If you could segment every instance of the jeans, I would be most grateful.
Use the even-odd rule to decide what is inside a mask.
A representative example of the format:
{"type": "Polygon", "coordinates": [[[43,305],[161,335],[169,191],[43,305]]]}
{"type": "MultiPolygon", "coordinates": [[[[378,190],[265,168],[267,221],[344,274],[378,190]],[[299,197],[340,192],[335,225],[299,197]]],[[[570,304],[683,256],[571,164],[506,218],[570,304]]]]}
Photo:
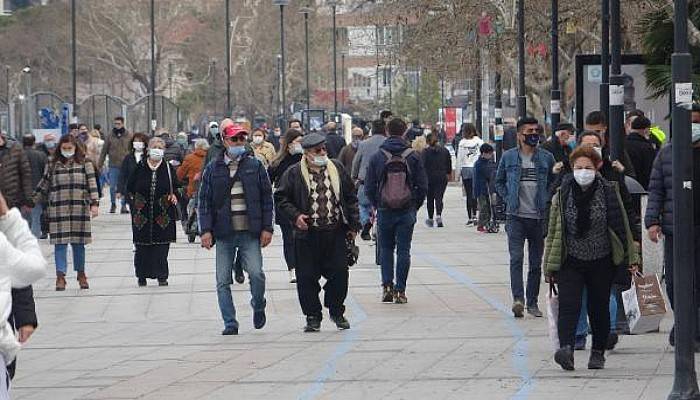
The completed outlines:
{"type": "Polygon", "coordinates": [[[490,221],[491,217],[491,204],[490,199],[488,195],[482,195],[478,197],[478,211],[479,209],[478,218],[478,226],[483,227],[490,221]]]}
{"type": "Polygon", "coordinates": [[[514,301],[522,301],[527,299],[527,307],[537,306],[541,277],[541,265],[544,247],[543,226],[543,220],[525,218],[509,215],[507,218],[506,229],[508,240],[508,245],[510,256],[510,266],[511,288],[512,294],[514,301]],[[527,293],[524,294],[523,273],[524,249],[525,239],[528,243],[529,265],[527,283],[527,293]]]}
{"type": "MultiPolygon", "coordinates": [[[[67,272],[67,252],[68,244],[56,244],[54,255],[57,273],[62,273],[64,276],[67,272]]],[[[73,264],[75,272],[84,272],[85,266],[85,245],[83,244],[72,243],[71,245],[73,257],[73,264]]]]}
{"type": "MultiPolygon", "coordinates": [[[[582,298],[581,309],[577,327],[576,330],[576,337],[585,337],[589,334],[588,313],[588,299],[587,290],[584,286],[582,298]]],[[[616,333],[618,305],[615,292],[611,289],[609,301],[610,325],[610,333],[616,333]]]]}
{"type": "Polygon", "coordinates": [[[434,212],[436,211],[438,217],[441,217],[444,206],[443,200],[447,184],[447,179],[443,177],[442,179],[428,179],[427,204],[428,219],[433,219],[434,212]]]}
{"type": "Polygon", "coordinates": [[[224,324],[226,328],[238,328],[238,323],[236,319],[236,312],[230,287],[233,282],[232,275],[236,253],[238,248],[238,255],[241,259],[243,267],[248,273],[251,293],[252,297],[251,306],[254,311],[263,311],[266,305],[265,292],[265,275],[263,270],[260,240],[258,236],[246,231],[247,232],[236,232],[231,236],[216,238],[216,282],[218,303],[224,324]]]}
{"type": "Polygon", "coordinates": [[[380,257],[382,277],[382,284],[385,286],[392,286],[399,291],[405,291],[410,266],[411,258],[410,252],[412,237],[416,220],[416,210],[392,210],[380,209],[378,212],[377,229],[378,233],[378,245],[380,248],[380,257]],[[396,251],[396,283],[394,286],[394,253],[396,251]]]}
{"type": "Polygon", "coordinates": [[[43,209],[41,205],[33,207],[29,213],[21,212],[22,216],[27,222],[30,228],[32,233],[36,238],[40,238],[42,233],[41,224],[41,218],[43,211],[43,209]]]}
{"type": "MultiPolygon", "coordinates": [[[[110,197],[111,205],[116,205],[116,195],[118,187],[120,176],[120,168],[116,167],[110,167],[108,172],[108,176],[110,187],[110,197]]],[[[121,204],[122,208],[125,205],[126,201],[124,196],[122,196],[121,200],[121,204]]]]}
{"type": "Polygon", "coordinates": [[[358,196],[360,219],[360,223],[364,226],[370,222],[372,211],[372,207],[371,203],[365,194],[364,185],[361,185],[358,189],[358,196]]]}

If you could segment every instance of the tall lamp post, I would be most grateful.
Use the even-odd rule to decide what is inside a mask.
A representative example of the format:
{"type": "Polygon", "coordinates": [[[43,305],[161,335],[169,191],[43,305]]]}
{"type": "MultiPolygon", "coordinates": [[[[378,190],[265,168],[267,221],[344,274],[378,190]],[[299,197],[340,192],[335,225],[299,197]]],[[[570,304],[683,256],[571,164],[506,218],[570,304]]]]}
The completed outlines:
{"type": "Polygon", "coordinates": [[[689,52],[688,37],[688,7],[687,0],[674,0],[674,52],[671,59],[674,90],[672,90],[673,103],[672,116],[672,165],[673,187],[673,227],[674,233],[673,248],[674,270],[675,324],[675,365],[673,389],[667,399],[672,400],[700,399],[695,368],[695,360],[693,344],[694,332],[698,316],[693,299],[694,281],[694,271],[693,258],[686,256],[694,251],[693,200],[693,150],[690,145],[691,141],[691,123],[689,109],[692,103],[692,57],[689,52]]]}
{"type": "Polygon", "coordinates": [[[227,91],[227,96],[226,105],[225,116],[228,117],[232,115],[231,103],[231,31],[230,8],[230,0],[226,0],[225,5],[226,36],[226,69],[227,91]]]}
{"type": "Polygon", "coordinates": [[[285,48],[284,21],[284,7],[289,4],[289,0],[273,0],[272,3],[280,8],[280,36],[281,74],[281,89],[282,117],[282,127],[287,127],[287,115],[286,92],[285,48]]]}
{"type": "Polygon", "coordinates": [[[5,90],[7,106],[8,113],[7,122],[7,133],[12,136],[11,128],[12,130],[12,110],[10,106],[10,66],[6,64],[5,69],[5,74],[6,82],[5,80],[6,85],[5,90]]]}
{"type": "Polygon", "coordinates": [[[72,69],[72,105],[73,109],[72,111],[73,115],[71,117],[77,117],[77,49],[76,24],[76,0],[71,0],[71,38],[72,42],[71,47],[72,69]]]}
{"type": "Polygon", "coordinates": [[[156,107],[156,70],[155,47],[155,0],[151,0],[150,5],[150,18],[151,40],[151,82],[150,105],[151,123],[150,128],[152,136],[154,134],[157,126],[156,107]]]}
{"type": "Polygon", "coordinates": [[[307,5],[307,6],[301,8],[299,12],[304,15],[305,48],[305,66],[306,100],[306,126],[307,132],[310,128],[310,120],[309,111],[311,107],[310,102],[310,84],[309,61],[309,26],[308,24],[309,14],[313,12],[313,9],[307,5]]]}
{"type": "Polygon", "coordinates": [[[518,82],[517,105],[518,118],[522,118],[526,117],[527,111],[527,101],[525,91],[525,76],[526,72],[525,67],[525,46],[524,31],[525,27],[524,8],[524,0],[518,0],[517,9],[517,24],[518,46],[518,82]]]}
{"type": "MultiPolygon", "coordinates": [[[[33,126],[33,120],[32,103],[31,74],[31,67],[27,65],[21,70],[25,76],[25,93],[22,97],[24,98],[23,111],[23,115],[21,119],[21,127],[28,132],[32,132],[33,126]],[[24,120],[26,117],[26,123],[24,120]]],[[[26,133],[20,128],[20,136],[26,133]]]]}
{"type": "Polygon", "coordinates": [[[558,34],[559,22],[558,24],[559,15],[558,11],[559,7],[558,0],[551,0],[551,37],[552,71],[552,83],[550,109],[551,119],[551,125],[553,133],[557,129],[560,119],[560,102],[561,94],[559,88],[559,63],[558,34]]]}
{"type": "Polygon", "coordinates": [[[606,116],[608,115],[609,101],[610,68],[610,53],[609,49],[610,35],[609,29],[610,19],[610,13],[609,9],[610,5],[610,0],[601,0],[601,69],[600,100],[600,109],[606,116]]]}
{"type": "Polygon", "coordinates": [[[332,8],[332,38],[333,60],[333,70],[334,92],[334,121],[337,117],[338,111],[338,102],[337,79],[337,35],[336,22],[337,0],[330,0],[326,2],[332,8]]]}
{"type": "Polygon", "coordinates": [[[624,150],[624,83],[621,73],[621,36],[620,13],[620,0],[610,0],[611,56],[611,71],[609,90],[609,113],[608,113],[610,141],[611,160],[619,160],[623,158],[624,150]]]}

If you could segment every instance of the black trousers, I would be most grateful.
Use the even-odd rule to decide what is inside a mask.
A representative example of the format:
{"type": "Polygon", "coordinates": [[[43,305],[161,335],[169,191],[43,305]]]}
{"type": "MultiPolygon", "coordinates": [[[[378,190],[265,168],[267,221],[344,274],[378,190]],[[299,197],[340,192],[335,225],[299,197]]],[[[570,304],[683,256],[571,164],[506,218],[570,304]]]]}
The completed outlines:
{"type": "Polygon", "coordinates": [[[443,200],[447,185],[447,178],[443,177],[442,179],[433,178],[428,180],[427,203],[428,218],[433,219],[434,212],[437,211],[437,215],[441,217],[444,206],[443,200]]]}
{"type": "Polygon", "coordinates": [[[462,181],[466,197],[466,205],[468,218],[470,219],[476,218],[477,212],[477,201],[473,193],[473,179],[463,179],[462,181]]]}
{"type": "Polygon", "coordinates": [[[612,282],[616,270],[612,264],[610,256],[603,259],[587,262],[567,259],[558,274],[557,280],[559,289],[559,308],[558,329],[560,346],[574,346],[576,329],[581,309],[582,292],[584,287],[588,290],[588,314],[591,325],[593,340],[592,349],[605,351],[610,328],[609,301],[612,282]]]}
{"type": "Polygon", "coordinates": [[[328,231],[318,230],[311,230],[307,232],[295,232],[295,242],[297,290],[302,312],[307,316],[322,317],[322,307],[319,297],[321,288],[319,281],[322,276],[327,280],[324,286],[324,306],[328,308],[331,316],[342,316],[345,311],[344,303],[348,290],[348,267],[346,259],[345,238],[346,233],[343,227],[328,231]]]}
{"type": "Polygon", "coordinates": [[[283,252],[286,264],[287,264],[288,270],[293,270],[296,266],[296,258],[294,246],[293,226],[291,224],[283,223],[279,225],[281,229],[283,242],[283,252]]]}

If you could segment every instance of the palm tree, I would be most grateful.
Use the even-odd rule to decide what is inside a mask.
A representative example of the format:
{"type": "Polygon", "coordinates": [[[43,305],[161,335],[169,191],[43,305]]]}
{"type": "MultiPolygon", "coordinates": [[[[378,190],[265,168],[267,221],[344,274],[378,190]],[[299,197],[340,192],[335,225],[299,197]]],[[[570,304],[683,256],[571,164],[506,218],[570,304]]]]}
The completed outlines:
{"type": "MultiPolygon", "coordinates": [[[[645,75],[650,92],[650,98],[657,99],[670,93],[673,85],[671,66],[671,56],[673,52],[674,32],[673,11],[666,1],[660,2],[661,7],[643,15],[636,25],[636,30],[642,37],[642,47],[646,61],[645,75]]],[[[693,73],[692,78],[694,99],[700,98],[700,45],[691,41],[690,50],[693,60],[693,73]]],[[[700,0],[690,0],[689,5],[689,22],[696,27],[700,27],[700,0]]]]}

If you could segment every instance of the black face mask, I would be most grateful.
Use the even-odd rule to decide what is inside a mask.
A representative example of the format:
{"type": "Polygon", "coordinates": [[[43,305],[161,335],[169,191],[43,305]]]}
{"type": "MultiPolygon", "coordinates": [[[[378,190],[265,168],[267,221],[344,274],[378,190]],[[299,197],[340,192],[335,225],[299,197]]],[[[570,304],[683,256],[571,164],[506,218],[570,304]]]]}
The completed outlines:
{"type": "Polygon", "coordinates": [[[114,133],[118,136],[120,136],[125,133],[125,129],[123,126],[119,128],[114,127],[113,130],[114,133]]]}
{"type": "Polygon", "coordinates": [[[524,135],[524,138],[523,143],[532,147],[536,147],[539,143],[540,138],[538,134],[526,134],[528,135],[524,135]]]}

